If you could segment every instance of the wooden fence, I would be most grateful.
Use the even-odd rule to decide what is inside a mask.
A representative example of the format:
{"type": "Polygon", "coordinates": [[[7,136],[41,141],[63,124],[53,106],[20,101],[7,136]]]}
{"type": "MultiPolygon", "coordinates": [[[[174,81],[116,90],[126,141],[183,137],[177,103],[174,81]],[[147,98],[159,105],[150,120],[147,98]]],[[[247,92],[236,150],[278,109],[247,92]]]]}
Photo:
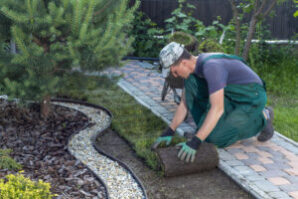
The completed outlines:
{"type": "MultiPolygon", "coordinates": [[[[296,9],[295,5],[292,0],[288,0],[280,5],[275,6],[274,10],[276,15],[273,17],[267,17],[265,23],[268,27],[272,34],[272,39],[289,39],[293,36],[298,33],[298,18],[294,18],[293,15],[296,9]]],[[[220,23],[227,24],[233,16],[232,10],[228,0],[188,0],[189,3],[193,4],[197,9],[193,16],[202,21],[206,25],[210,25],[214,19],[216,21],[217,16],[221,16],[222,20],[220,23]]],[[[155,22],[161,27],[165,26],[164,20],[170,17],[172,12],[178,5],[178,0],[141,0],[141,4],[139,9],[144,12],[155,22]]],[[[244,18],[248,21],[249,17],[244,18]]]]}

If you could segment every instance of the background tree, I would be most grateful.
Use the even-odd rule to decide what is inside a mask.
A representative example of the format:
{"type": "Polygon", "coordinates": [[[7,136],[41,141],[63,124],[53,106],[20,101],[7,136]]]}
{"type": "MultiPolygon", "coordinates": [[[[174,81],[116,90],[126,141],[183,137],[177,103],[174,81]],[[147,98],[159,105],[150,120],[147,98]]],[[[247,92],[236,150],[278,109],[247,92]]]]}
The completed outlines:
{"type": "Polygon", "coordinates": [[[243,49],[242,56],[245,60],[247,59],[251,43],[251,41],[255,32],[256,26],[257,23],[260,22],[265,19],[272,10],[277,3],[280,3],[286,1],[284,0],[246,0],[242,1],[236,0],[229,0],[230,4],[231,4],[234,16],[233,18],[235,25],[236,35],[235,54],[239,55],[240,53],[240,44],[241,40],[240,33],[240,25],[243,19],[243,14],[246,13],[250,13],[251,15],[250,19],[248,32],[246,37],[245,44],[243,49]]]}
{"type": "MultiPolygon", "coordinates": [[[[296,10],[293,15],[294,17],[298,17],[298,10],[296,10]]],[[[296,4],[296,8],[298,8],[298,0],[294,0],[292,1],[296,4]]]]}
{"type": "Polygon", "coordinates": [[[63,86],[67,77],[71,75],[73,66],[78,66],[83,70],[101,70],[112,65],[117,65],[122,57],[131,51],[131,45],[133,38],[128,36],[127,34],[131,27],[131,23],[134,17],[133,13],[139,5],[139,0],[132,7],[128,7],[129,0],[16,0],[1,0],[0,5],[0,17],[5,19],[0,21],[0,27],[5,27],[5,31],[0,31],[0,88],[1,92],[13,98],[15,97],[24,100],[37,100],[41,102],[41,113],[43,117],[47,117],[50,111],[49,106],[50,96],[56,93],[59,87],[63,86]],[[7,44],[7,36],[17,44],[17,54],[11,54],[7,44]]]}

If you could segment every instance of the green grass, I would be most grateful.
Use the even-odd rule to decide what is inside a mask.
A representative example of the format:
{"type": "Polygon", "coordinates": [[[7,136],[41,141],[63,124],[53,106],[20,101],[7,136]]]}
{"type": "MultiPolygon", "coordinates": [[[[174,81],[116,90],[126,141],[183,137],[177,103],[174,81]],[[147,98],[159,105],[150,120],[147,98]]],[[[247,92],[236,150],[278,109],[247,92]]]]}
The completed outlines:
{"type": "Polygon", "coordinates": [[[280,96],[269,93],[268,94],[268,105],[272,106],[274,109],[274,121],[273,123],[276,131],[298,142],[298,99],[297,97],[293,97],[289,95],[280,96]]]}
{"type": "Polygon", "coordinates": [[[290,55],[285,57],[278,62],[259,64],[253,68],[266,83],[268,99],[268,105],[273,107],[275,116],[274,120],[274,124],[275,130],[284,135],[298,142],[298,58],[290,55]]]}

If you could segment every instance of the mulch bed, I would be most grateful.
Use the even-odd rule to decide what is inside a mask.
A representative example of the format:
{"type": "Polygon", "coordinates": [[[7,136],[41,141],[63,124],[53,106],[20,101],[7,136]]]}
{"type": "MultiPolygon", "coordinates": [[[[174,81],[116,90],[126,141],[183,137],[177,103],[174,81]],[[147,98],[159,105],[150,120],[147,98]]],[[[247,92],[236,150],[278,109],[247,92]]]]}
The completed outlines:
{"type": "MultiPolygon", "coordinates": [[[[41,119],[39,112],[41,107],[37,104],[32,104],[27,107],[17,107],[15,103],[9,103],[5,101],[0,101],[0,148],[3,149],[9,148],[13,150],[11,156],[19,163],[23,165],[24,175],[32,180],[36,180],[40,179],[51,183],[51,192],[60,195],[56,198],[70,198],[74,199],[91,198],[106,198],[104,186],[98,181],[93,173],[79,161],[74,158],[67,150],[68,139],[73,133],[77,132],[85,126],[89,124],[89,119],[83,114],[77,111],[64,107],[52,105],[53,114],[46,120],[41,119]]],[[[0,172],[0,178],[4,178],[4,176],[11,173],[15,174],[17,172],[3,169],[0,172]]]]}

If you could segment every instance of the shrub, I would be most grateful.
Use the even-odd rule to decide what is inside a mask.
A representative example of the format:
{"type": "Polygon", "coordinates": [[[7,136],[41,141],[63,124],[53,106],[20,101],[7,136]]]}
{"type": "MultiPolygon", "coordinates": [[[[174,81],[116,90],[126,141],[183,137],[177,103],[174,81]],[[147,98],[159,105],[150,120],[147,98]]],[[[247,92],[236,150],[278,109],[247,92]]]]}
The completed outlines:
{"type": "Polygon", "coordinates": [[[197,46],[198,42],[196,38],[193,36],[187,33],[181,32],[178,31],[169,36],[169,42],[175,41],[176,42],[184,45],[187,50],[191,52],[195,52],[197,50],[197,46]]]}
{"type": "Polygon", "coordinates": [[[10,154],[12,150],[8,149],[2,150],[4,149],[0,149],[0,169],[18,170],[20,170],[22,167],[22,165],[18,164],[15,160],[10,157],[9,154],[10,154]]]}
{"type": "Polygon", "coordinates": [[[133,56],[144,57],[158,57],[159,53],[162,48],[166,43],[166,39],[161,37],[159,38],[156,36],[160,36],[164,33],[163,29],[157,27],[157,24],[152,21],[145,13],[141,12],[136,12],[135,15],[135,19],[133,23],[133,27],[131,30],[130,35],[134,37],[135,39],[133,43],[132,44],[133,49],[134,47],[134,51],[133,56]]]}
{"type": "Polygon", "coordinates": [[[215,41],[211,39],[207,39],[205,40],[200,44],[198,48],[199,52],[224,52],[224,50],[222,46],[218,43],[215,41]]]}
{"type": "Polygon", "coordinates": [[[15,174],[17,175],[10,174],[4,177],[7,179],[6,182],[2,178],[0,181],[0,198],[11,199],[21,199],[19,198],[26,199],[50,199],[54,196],[57,196],[55,195],[50,193],[50,184],[46,183],[41,180],[37,182],[32,181],[28,178],[25,178],[21,173],[15,174]]]}

